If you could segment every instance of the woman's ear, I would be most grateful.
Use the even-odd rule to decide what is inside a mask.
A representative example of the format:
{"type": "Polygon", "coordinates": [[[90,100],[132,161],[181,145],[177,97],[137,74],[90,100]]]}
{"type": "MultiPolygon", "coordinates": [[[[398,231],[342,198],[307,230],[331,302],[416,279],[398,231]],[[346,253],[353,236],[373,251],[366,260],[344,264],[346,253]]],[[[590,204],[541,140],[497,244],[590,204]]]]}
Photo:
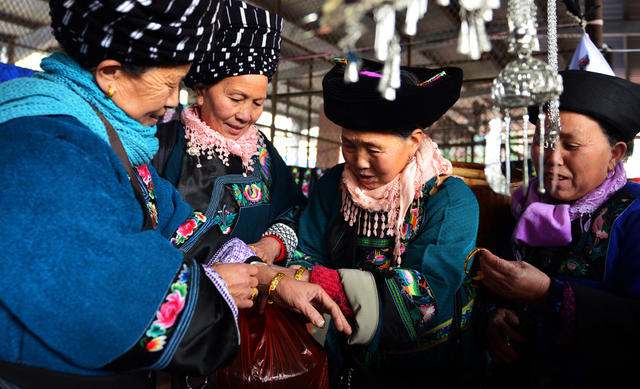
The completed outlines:
{"type": "Polygon", "coordinates": [[[207,91],[207,88],[197,87],[195,89],[196,96],[196,100],[198,107],[202,108],[204,104],[205,95],[207,91]]]}
{"type": "Polygon", "coordinates": [[[117,89],[117,85],[121,78],[123,70],[122,64],[119,62],[114,60],[106,59],[99,63],[95,69],[94,76],[99,87],[106,95],[109,92],[110,88],[117,89]]]}
{"type": "Polygon", "coordinates": [[[627,150],[627,144],[623,142],[617,142],[611,149],[611,157],[609,162],[608,171],[614,171],[615,167],[622,159],[624,157],[627,150]]]}
{"type": "Polygon", "coordinates": [[[424,136],[425,136],[423,130],[419,128],[416,128],[411,134],[408,139],[410,143],[411,151],[411,155],[415,155],[415,154],[420,146],[421,143],[424,136]]]}

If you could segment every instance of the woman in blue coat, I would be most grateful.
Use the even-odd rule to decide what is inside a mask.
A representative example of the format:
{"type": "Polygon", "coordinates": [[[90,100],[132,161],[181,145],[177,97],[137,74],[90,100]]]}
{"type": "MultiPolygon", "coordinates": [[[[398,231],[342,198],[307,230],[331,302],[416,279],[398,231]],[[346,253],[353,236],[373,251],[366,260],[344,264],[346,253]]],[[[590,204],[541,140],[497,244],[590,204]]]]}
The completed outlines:
{"type": "Polygon", "coordinates": [[[2,180],[0,212],[1,237],[5,244],[0,265],[0,387],[7,381],[21,388],[155,388],[153,370],[165,370],[190,375],[206,375],[231,360],[240,341],[237,323],[238,309],[251,307],[258,293],[270,293],[276,302],[300,312],[321,325],[322,317],[312,302],[333,310],[340,322],[340,310],[319,287],[277,274],[275,267],[245,263],[257,260],[252,251],[237,239],[221,238],[206,227],[207,217],[186,204],[172,185],[159,177],[149,164],[158,147],[155,122],[178,101],[178,84],[212,38],[218,4],[214,0],[201,2],[96,0],[92,2],[53,0],[49,1],[53,32],[66,53],[55,53],[41,61],[42,72],[31,78],[20,78],[0,84],[0,176],[2,180]]]}

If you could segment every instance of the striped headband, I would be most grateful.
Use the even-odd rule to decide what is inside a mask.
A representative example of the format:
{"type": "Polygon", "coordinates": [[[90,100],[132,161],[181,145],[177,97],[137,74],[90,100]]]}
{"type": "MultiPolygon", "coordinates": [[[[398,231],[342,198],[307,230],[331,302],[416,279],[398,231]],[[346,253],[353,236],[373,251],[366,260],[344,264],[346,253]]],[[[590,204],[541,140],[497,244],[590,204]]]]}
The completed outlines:
{"type": "Polygon", "coordinates": [[[105,59],[113,59],[128,64],[139,66],[186,64],[199,60],[204,53],[212,49],[216,16],[220,5],[217,0],[193,0],[187,1],[165,0],[50,0],[50,12],[54,35],[66,52],[81,65],[87,68],[94,67],[105,59]]]}

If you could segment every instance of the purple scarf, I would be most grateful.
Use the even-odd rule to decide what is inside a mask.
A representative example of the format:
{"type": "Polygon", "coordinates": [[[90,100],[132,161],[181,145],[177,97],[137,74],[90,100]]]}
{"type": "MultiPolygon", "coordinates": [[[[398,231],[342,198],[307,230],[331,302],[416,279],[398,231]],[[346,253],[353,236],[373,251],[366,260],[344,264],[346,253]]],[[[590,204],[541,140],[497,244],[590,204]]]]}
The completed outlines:
{"type": "Polygon", "coordinates": [[[584,232],[589,228],[591,221],[591,214],[620,189],[626,185],[627,176],[621,161],[616,166],[612,175],[607,177],[603,183],[573,203],[553,204],[553,198],[547,194],[540,195],[537,191],[538,179],[533,179],[526,195],[522,194],[522,188],[517,189],[512,195],[512,213],[518,221],[512,239],[516,245],[526,245],[536,247],[548,247],[563,246],[571,243],[571,221],[588,214],[587,220],[581,226],[584,232]]]}

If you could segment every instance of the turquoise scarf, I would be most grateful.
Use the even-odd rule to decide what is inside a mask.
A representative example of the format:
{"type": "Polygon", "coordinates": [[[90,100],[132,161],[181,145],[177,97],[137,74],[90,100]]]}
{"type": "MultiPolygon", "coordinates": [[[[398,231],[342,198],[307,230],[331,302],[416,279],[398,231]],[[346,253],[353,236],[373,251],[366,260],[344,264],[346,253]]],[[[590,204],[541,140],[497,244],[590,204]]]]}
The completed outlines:
{"type": "Polygon", "coordinates": [[[108,137],[104,125],[88,103],[94,105],[107,119],[115,129],[133,166],[138,166],[148,163],[158,150],[158,141],[155,136],[156,126],[144,126],[130,117],[100,90],[92,74],[79,66],[73,59],[62,53],[55,53],[42,60],[41,66],[44,72],[36,74],[31,78],[20,78],[0,84],[0,124],[19,117],[55,115],[65,115],[74,117],[87,127],[100,138],[108,143],[108,137]]]}

